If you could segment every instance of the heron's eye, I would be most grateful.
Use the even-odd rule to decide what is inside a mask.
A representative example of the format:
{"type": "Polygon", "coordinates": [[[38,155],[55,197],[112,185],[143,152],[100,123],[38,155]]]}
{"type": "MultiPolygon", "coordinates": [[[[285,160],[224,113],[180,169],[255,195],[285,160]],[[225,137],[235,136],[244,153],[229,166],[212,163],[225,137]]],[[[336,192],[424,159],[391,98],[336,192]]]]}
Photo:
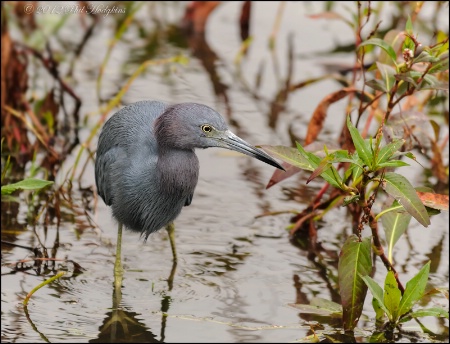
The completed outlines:
{"type": "Polygon", "coordinates": [[[210,133],[211,132],[213,128],[209,125],[202,125],[201,127],[202,131],[206,133],[210,133]]]}

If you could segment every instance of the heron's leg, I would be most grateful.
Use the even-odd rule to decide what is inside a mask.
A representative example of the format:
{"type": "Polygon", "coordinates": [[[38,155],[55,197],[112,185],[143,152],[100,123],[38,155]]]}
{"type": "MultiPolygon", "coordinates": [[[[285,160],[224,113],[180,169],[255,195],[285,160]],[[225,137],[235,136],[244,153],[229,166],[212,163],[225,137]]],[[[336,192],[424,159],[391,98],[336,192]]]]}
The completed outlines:
{"type": "Polygon", "coordinates": [[[175,227],[173,221],[166,226],[166,229],[168,233],[172,251],[173,259],[173,261],[176,265],[177,261],[177,256],[175,242],[175,227]]]}
{"type": "Polygon", "coordinates": [[[120,221],[118,227],[118,232],[116,250],[116,256],[114,268],[114,279],[115,289],[118,290],[121,288],[122,284],[123,275],[124,271],[122,266],[121,257],[121,253],[122,233],[122,229],[123,225],[120,221]]]}

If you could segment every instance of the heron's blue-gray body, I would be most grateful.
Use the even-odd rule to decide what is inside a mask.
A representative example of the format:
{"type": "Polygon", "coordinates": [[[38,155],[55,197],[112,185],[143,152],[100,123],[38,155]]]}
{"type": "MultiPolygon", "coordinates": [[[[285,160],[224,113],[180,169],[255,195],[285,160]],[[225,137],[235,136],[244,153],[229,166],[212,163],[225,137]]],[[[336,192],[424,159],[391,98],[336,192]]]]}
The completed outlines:
{"type": "Polygon", "coordinates": [[[130,229],[145,233],[145,239],[151,233],[158,230],[172,221],[178,216],[183,206],[189,204],[198,180],[198,160],[193,149],[159,149],[155,134],[155,121],[169,106],[161,102],[149,102],[145,101],[132,104],[122,109],[109,119],[105,124],[99,139],[95,169],[98,192],[107,205],[111,206],[114,217],[130,229]]]}
{"type": "Polygon", "coordinates": [[[221,147],[238,151],[282,169],[280,165],[268,155],[245,142],[230,131],[221,115],[205,105],[190,103],[171,105],[156,101],[140,101],[127,106],[116,113],[105,123],[99,138],[95,168],[96,183],[98,192],[107,205],[112,207],[113,217],[130,229],[141,232],[145,237],[172,222],[179,214],[184,206],[190,204],[198,181],[199,165],[194,148],[221,147]]]}

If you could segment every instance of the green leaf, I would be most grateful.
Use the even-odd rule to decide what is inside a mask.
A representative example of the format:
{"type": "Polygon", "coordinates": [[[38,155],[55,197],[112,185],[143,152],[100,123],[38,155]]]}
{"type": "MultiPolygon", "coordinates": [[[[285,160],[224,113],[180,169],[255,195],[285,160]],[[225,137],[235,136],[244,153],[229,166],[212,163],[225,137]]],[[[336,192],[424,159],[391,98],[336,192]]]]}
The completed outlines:
{"type": "Polygon", "coordinates": [[[415,47],[414,41],[410,38],[411,37],[406,36],[404,41],[403,44],[402,48],[403,50],[407,49],[411,49],[409,50],[414,51],[415,47]]]}
{"type": "MultiPolygon", "coordinates": [[[[414,51],[415,47],[414,41],[409,37],[407,35],[403,43],[403,50],[405,49],[409,49],[413,51],[414,51]]],[[[412,36],[413,34],[413,27],[412,22],[410,17],[408,15],[408,19],[405,28],[406,33],[412,36]]]]}
{"type": "Polygon", "coordinates": [[[40,190],[48,186],[53,184],[55,182],[43,180],[31,178],[29,178],[16,183],[11,184],[2,186],[1,189],[1,195],[10,194],[17,190],[40,190]]]}
{"type": "Polygon", "coordinates": [[[406,153],[402,153],[402,154],[410,159],[411,159],[417,163],[421,166],[423,167],[425,166],[422,166],[413,153],[409,152],[404,152],[406,153]]]}
{"type": "Polygon", "coordinates": [[[380,80],[374,79],[366,81],[366,84],[367,86],[379,91],[383,92],[387,92],[386,84],[380,80]]]}
{"type": "MultiPolygon", "coordinates": [[[[428,84],[432,87],[436,87],[440,85],[439,79],[435,76],[429,74],[425,74],[423,77],[423,84],[428,84]]],[[[422,75],[424,75],[419,72],[413,71],[410,73],[414,74],[416,73],[422,75]]],[[[423,87],[421,88],[423,88],[427,85],[422,85],[423,87]]]]}
{"type": "Polygon", "coordinates": [[[413,84],[418,90],[425,89],[441,89],[448,90],[448,85],[444,83],[441,83],[437,77],[433,75],[429,74],[425,74],[422,72],[412,70],[404,73],[395,74],[395,78],[399,80],[404,80],[413,84]],[[419,84],[419,80],[421,80],[420,82],[419,84]]]}
{"type": "MultiPolygon", "coordinates": [[[[420,87],[420,90],[438,90],[449,91],[449,83],[447,82],[440,82],[438,81],[437,83],[431,84],[424,83],[422,87],[420,87]]],[[[432,75],[428,75],[426,76],[433,77],[432,75]]],[[[425,80],[427,79],[426,77],[425,80]]]]}
{"type": "Polygon", "coordinates": [[[448,319],[449,319],[449,312],[442,308],[438,307],[432,307],[434,308],[422,309],[418,310],[407,315],[407,318],[416,318],[428,316],[440,317],[444,317],[448,319]]]}
{"type": "MultiPolygon", "coordinates": [[[[391,263],[392,261],[393,249],[395,245],[398,240],[408,227],[411,219],[411,215],[402,208],[401,210],[386,212],[381,218],[382,223],[385,233],[386,239],[388,246],[388,258],[391,263]]],[[[398,203],[396,200],[392,206],[393,207],[398,207],[398,203]]]]}
{"type": "Polygon", "coordinates": [[[385,281],[384,290],[384,304],[389,311],[390,311],[391,317],[388,317],[390,321],[395,323],[398,319],[398,312],[401,298],[402,298],[401,292],[398,287],[398,284],[392,271],[388,271],[385,281]]]}
{"type": "Polygon", "coordinates": [[[322,174],[332,167],[332,165],[330,161],[332,160],[332,156],[328,156],[322,159],[322,160],[317,167],[313,172],[308,179],[306,183],[307,184],[318,176],[322,174]]]}
{"type": "Polygon", "coordinates": [[[364,163],[360,157],[359,156],[357,152],[355,151],[351,156],[351,162],[355,167],[359,167],[362,171],[364,164],[364,163]]]}
{"type": "MultiPolygon", "coordinates": [[[[310,152],[306,152],[301,145],[297,143],[298,150],[292,147],[263,145],[258,146],[269,154],[275,157],[292,165],[305,170],[312,171],[316,170],[320,163],[322,159],[310,152]]],[[[339,174],[333,166],[329,166],[331,167],[322,172],[321,177],[327,181],[331,185],[337,188],[341,188],[340,183],[342,184],[342,182],[339,174]],[[339,179],[336,181],[335,175],[339,179]]]]}
{"type": "Polygon", "coordinates": [[[431,55],[429,51],[423,50],[415,59],[414,57],[413,63],[430,62],[438,62],[439,60],[440,59],[436,57],[432,55],[431,55]]]}
{"type": "Polygon", "coordinates": [[[291,306],[299,309],[301,313],[312,314],[323,316],[337,317],[342,318],[342,306],[336,303],[322,298],[315,297],[311,299],[310,304],[288,304],[291,306]]]}
{"type": "Polygon", "coordinates": [[[269,154],[281,160],[299,168],[306,170],[312,171],[316,168],[304,155],[300,154],[298,150],[292,147],[280,146],[261,145],[259,147],[269,154]]]}
{"type": "Polygon", "coordinates": [[[357,181],[360,176],[362,175],[363,171],[363,169],[361,167],[357,166],[355,166],[352,171],[352,177],[353,181],[357,181]]]}
{"type": "Polygon", "coordinates": [[[363,167],[364,163],[359,157],[356,151],[352,156],[352,160],[353,160],[352,164],[350,168],[352,171],[352,176],[353,182],[357,181],[360,176],[362,175],[363,171],[363,167]]]}
{"type": "Polygon", "coordinates": [[[2,202],[8,202],[12,203],[10,202],[20,203],[21,201],[19,197],[12,196],[7,194],[2,194],[2,202]]]}
{"type": "Polygon", "coordinates": [[[405,30],[408,34],[412,35],[413,33],[413,27],[411,19],[409,15],[408,14],[408,19],[405,26],[405,30]]]}
{"type": "Polygon", "coordinates": [[[385,316],[385,312],[381,306],[380,307],[380,303],[376,298],[372,298],[372,305],[374,310],[376,314],[376,322],[382,322],[385,316]]]}
{"type": "Polygon", "coordinates": [[[352,163],[353,161],[350,156],[347,150],[337,150],[333,152],[328,155],[332,157],[332,161],[333,163],[348,162],[352,163]]]}
{"type": "Polygon", "coordinates": [[[377,302],[377,306],[379,306],[390,319],[391,315],[389,310],[384,303],[383,293],[383,289],[369,276],[367,274],[366,276],[362,276],[362,278],[364,282],[372,293],[373,297],[377,302]]]}
{"type": "MultiPolygon", "coordinates": [[[[339,174],[333,166],[330,166],[330,168],[325,170],[320,176],[324,179],[331,185],[337,188],[341,189],[342,181],[339,174]],[[338,180],[335,179],[338,178],[338,180]]],[[[313,168],[314,171],[320,164],[322,159],[312,153],[308,152],[297,142],[297,146],[298,152],[305,157],[313,168]]]]}
{"type": "MultiPolygon", "coordinates": [[[[391,46],[396,53],[401,50],[402,45],[404,38],[404,32],[396,29],[392,29],[392,30],[387,31],[383,38],[384,41],[391,46]]],[[[392,60],[388,54],[383,50],[384,51],[381,51],[377,59],[380,62],[388,64],[393,65],[392,60]]]]}
{"type": "Polygon", "coordinates": [[[342,206],[346,206],[351,203],[356,202],[359,200],[360,196],[359,194],[354,194],[356,195],[352,195],[346,196],[344,197],[343,204],[342,206]]]}
{"type": "Polygon", "coordinates": [[[437,33],[436,38],[436,42],[440,42],[440,44],[438,44],[434,47],[437,49],[437,53],[438,55],[442,53],[450,51],[449,50],[449,44],[448,35],[444,32],[440,30],[437,33]]]}
{"type": "Polygon", "coordinates": [[[371,250],[371,237],[367,237],[360,241],[356,235],[352,235],[345,242],[340,253],[340,257],[338,267],[338,272],[339,286],[343,311],[343,324],[344,330],[353,330],[357,323],[361,315],[367,291],[367,287],[362,277],[370,274],[372,269],[371,250]]]}
{"type": "Polygon", "coordinates": [[[426,227],[430,224],[430,220],[425,207],[418,196],[415,190],[408,180],[403,176],[393,172],[385,172],[383,183],[382,181],[382,186],[387,193],[393,197],[404,207],[406,211],[410,214],[421,224],[426,227]]]}
{"type": "Polygon", "coordinates": [[[327,309],[332,313],[337,313],[342,314],[342,306],[339,304],[335,302],[323,298],[317,297],[315,297],[311,299],[310,304],[314,306],[320,307],[323,309],[327,309]]]}
{"type": "Polygon", "coordinates": [[[399,316],[401,316],[409,312],[417,301],[421,299],[424,293],[428,278],[430,266],[430,260],[411,280],[407,282],[406,286],[405,291],[401,300],[398,312],[399,316]]]}
{"type": "Polygon", "coordinates": [[[350,120],[350,116],[347,116],[347,125],[357,152],[359,157],[364,163],[367,166],[371,169],[372,165],[373,158],[372,151],[369,145],[362,137],[357,129],[353,125],[350,120]]]}
{"type": "Polygon", "coordinates": [[[407,82],[402,82],[398,84],[400,85],[399,86],[397,92],[396,92],[398,96],[404,95],[410,88],[410,84],[407,82]]]}
{"type": "Polygon", "coordinates": [[[450,52],[446,51],[438,57],[438,61],[430,68],[429,72],[430,74],[447,71],[449,68],[449,53],[450,52]]]}
{"type": "Polygon", "coordinates": [[[397,71],[392,67],[388,65],[384,64],[380,62],[376,62],[377,67],[381,74],[383,78],[385,85],[386,91],[390,91],[394,84],[397,71]]]}
{"type": "Polygon", "coordinates": [[[388,167],[399,167],[410,166],[409,164],[403,161],[399,160],[391,160],[378,164],[378,165],[376,169],[377,170],[388,167]]]}
{"type": "MultiPolygon", "coordinates": [[[[313,172],[308,179],[306,183],[308,183],[318,176],[324,174],[328,169],[332,168],[332,163],[345,162],[353,162],[350,158],[347,150],[338,150],[328,155],[322,159],[317,167],[313,172]]],[[[332,170],[331,176],[333,176],[335,181],[340,185],[342,185],[342,180],[340,176],[337,172],[337,170],[334,174],[332,170]]]]}
{"type": "Polygon", "coordinates": [[[393,48],[387,43],[383,40],[378,38],[372,38],[368,40],[361,43],[358,48],[369,45],[374,45],[379,47],[383,49],[388,55],[392,60],[395,65],[397,57],[395,52],[393,48]]]}
{"type": "Polygon", "coordinates": [[[394,153],[398,151],[403,145],[406,141],[403,139],[397,139],[382,148],[379,152],[377,156],[377,164],[379,164],[385,162],[390,158],[392,157],[394,153]]]}
{"type": "Polygon", "coordinates": [[[411,74],[411,72],[406,72],[404,73],[400,73],[395,75],[395,77],[397,80],[401,80],[406,81],[406,82],[411,84],[415,87],[418,87],[418,84],[417,84],[415,79],[418,79],[413,77],[411,74]]]}
{"type": "Polygon", "coordinates": [[[344,173],[343,180],[345,181],[349,180],[349,179],[351,176],[353,171],[352,171],[354,167],[354,166],[349,165],[351,166],[350,167],[344,171],[344,173]]]}

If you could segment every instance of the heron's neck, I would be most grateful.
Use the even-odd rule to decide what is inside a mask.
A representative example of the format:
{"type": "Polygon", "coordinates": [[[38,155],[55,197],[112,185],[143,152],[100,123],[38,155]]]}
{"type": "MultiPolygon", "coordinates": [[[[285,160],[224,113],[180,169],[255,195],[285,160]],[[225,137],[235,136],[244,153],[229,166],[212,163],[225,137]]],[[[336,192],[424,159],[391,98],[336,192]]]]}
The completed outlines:
{"type": "Polygon", "coordinates": [[[198,158],[193,150],[189,150],[169,148],[165,148],[159,149],[157,168],[161,182],[167,192],[178,192],[178,190],[189,190],[189,192],[193,192],[198,180],[199,166],[198,158]]]}

